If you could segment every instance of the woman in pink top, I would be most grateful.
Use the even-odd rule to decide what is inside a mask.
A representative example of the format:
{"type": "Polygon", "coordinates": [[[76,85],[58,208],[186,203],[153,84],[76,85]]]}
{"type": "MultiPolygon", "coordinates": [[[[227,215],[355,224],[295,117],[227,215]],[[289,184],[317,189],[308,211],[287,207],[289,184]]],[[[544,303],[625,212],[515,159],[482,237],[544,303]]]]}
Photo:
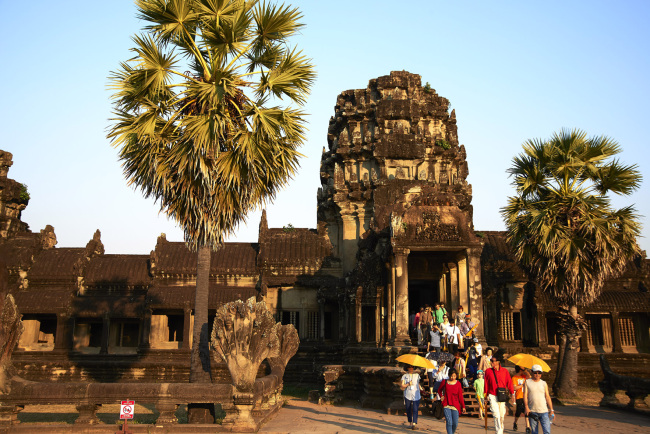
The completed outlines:
{"type": "Polygon", "coordinates": [[[449,379],[442,383],[438,392],[443,398],[443,410],[445,417],[447,434],[454,434],[457,428],[459,415],[462,411],[464,415],[466,412],[463,394],[463,389],[461,384],[458,380],[458,372],[453,368],[448,371],[449,379]]]}

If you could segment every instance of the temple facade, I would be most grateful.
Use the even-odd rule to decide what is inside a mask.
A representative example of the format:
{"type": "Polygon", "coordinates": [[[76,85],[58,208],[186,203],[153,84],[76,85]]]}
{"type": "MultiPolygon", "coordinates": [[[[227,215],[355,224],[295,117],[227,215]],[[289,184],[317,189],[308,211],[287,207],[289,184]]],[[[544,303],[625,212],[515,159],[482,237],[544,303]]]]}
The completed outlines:
{"type": "MultiPolygon", "coordinates": [[[[406,72],[396,72],[370,81],[366,89],[344,91],[337,98],[321,160],[321,185],[317,193],[317,228],[269,228],[263,213],[257,243],[227,243],[211,256],[209,315],[225,302],[252,297],[264,300],[280,322],[296,325],[302,347],[287,368],[287,380],[308,381],[324,364],[343,363],[375,366],[394,363],[394,357],[412,345],[409,329],[409,314],[425,304],[444,303],[451,314],[461,305],[472,317],[480,340],[508,352],[526,347],[551,354],[557,349],[555,306],[534,288],[511,254],[503,232],[475,230],[465,147],[459,143],[455,111],[450,111],[450,102],[420,82],[420,76],[406,72]]],[[[22,314],[25,329],[13,358],[18,371],[27,378],[57,380],[80,379],[108,381],[151,379],[181,381],[188,377],[197,257],[181,242],[171,242],[162,234],[150,254],[134,255],[105,254],[99,229],[83,248],[56,248],[56,234],[51,226],[33,233],[19,216],[29,201],[21,184],[7,177],[12,154],[0,151],[0,257],[9,271],[10,289],[22,314]]],[[[632,261],[623,277],[607,282],[602,295],[593,305],[580,307],[589,325],[582,342],[583,353],[637,354],[650,352],[650,263],[644,256],[632,261]]],[[[214,377],[226,374],[216,365],[214,377]]]]}

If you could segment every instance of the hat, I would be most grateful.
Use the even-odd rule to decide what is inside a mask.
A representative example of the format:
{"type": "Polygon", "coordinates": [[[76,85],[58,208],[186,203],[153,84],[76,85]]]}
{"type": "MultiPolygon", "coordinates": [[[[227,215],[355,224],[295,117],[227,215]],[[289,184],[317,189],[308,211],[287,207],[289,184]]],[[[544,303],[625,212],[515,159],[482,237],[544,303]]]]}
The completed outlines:
{"type": "Polygon", "coordinates": [[[543,372],[543,371],[542,367],[538,364],[536,364],[532,366],[531,371],[534,372],[543,372]]]}
{"type": "Polygon", "coordinates": [[[483,370],[479,370],[478,369],[477,374],[482,374],[485,372],[483,370]]]}
{"type": "Polygon", "coordinates": [[[465,317],[466,318],[470,317],[471,319],[471,314],[466,314],[465,317]]]}
{"type": "Polygon", "coordinates": [[[476,343],[478,343],[478,338],[473,338],[473,342],[476,343]]]}

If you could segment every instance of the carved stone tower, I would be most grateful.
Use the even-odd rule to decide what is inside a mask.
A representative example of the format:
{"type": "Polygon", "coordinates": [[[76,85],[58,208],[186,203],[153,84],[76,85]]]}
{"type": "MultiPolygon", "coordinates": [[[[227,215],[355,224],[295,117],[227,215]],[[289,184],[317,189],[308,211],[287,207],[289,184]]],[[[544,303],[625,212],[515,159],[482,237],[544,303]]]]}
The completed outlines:
{"type": "MultiPolygon", "coordinates": [[[[377,242],[372,253],[386,259],[385,294],[377,299],[377,329],[382,328],[385,341],[399,344],[408,342],[408,312],[426,304],[445,302],[448,311],[462,305],[478,324],[477,332],[482,335],[482,308],[480,270],[481,239],[473,233],[472,188],[467,182],[468,169],[465,149],[458,141],[455,111],[449,112],[450,103],[428,86],[422,87],[420,75],[392,71],[390,75],[371,80],[366,89],[344,91],[338,97],[334,116],[330,121],[328,136],[329,150],[324,150],[321,163],[321,187],[318,192],[318,220],[326,225],[335,256],[341,260],[341,275],[352,275],[367,255],[360,242],[373,234],[386,242],[377,242]]],[[[363,340],[358,328],[366,328],[361,317],[356,324],[358,340],[363,340]]]]}

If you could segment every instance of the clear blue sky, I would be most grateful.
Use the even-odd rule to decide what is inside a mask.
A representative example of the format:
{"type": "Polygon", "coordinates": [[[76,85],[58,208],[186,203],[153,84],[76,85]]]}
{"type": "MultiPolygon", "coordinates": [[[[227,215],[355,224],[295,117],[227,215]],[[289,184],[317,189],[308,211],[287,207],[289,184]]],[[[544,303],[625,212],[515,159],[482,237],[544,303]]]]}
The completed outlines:
{"type": "MultiPolygon", "coordinates": [[[[647,128],[650,116],[650,1],[402,1],[327,1],[305,0],[290,2],[302,9],[306,26],[296,42],[315,63],[319,75],[308,104],[310,130],[299,174],[267,210],[270,226],[315,227],[320,157],[337,94],[348,89],[365,88],[369,80],[398,69],[420,74],[441,95],[449,99],[457,115],[460,142],[466,146],[473,192],[474,222],[477,230],[503,230],[499,210],[514,191],[505,172],[527,138],[546,138],[561,128],[580,128],[592,135],[608,135],[623,145],[622,161],[637,164],[647,180],[633,197],[615,201],[618,206],[635,203],[644,225],[641,247],[650,252],[650,163],[647,128]]],[[[3,64],[0,75],[4,88],[0,114],[3,124],[0,148],[15,154],[9,176],[27,185],[32,198],[22,217],[34,232],[53,224],[61,247],[84,246],[98,227],[108,253],[149,253],[161,231],[171,240],[182,241],[182,231],[158,212],[158,206],[125,184],[117,154],[105,137],[111,110],[107,75],[130,56],[131,38],[144,25],[136,19],[132,0],[90,1],[32,1],[28,5],[14,1],[0,0],[0,58],[3,64]]],[[[233,240],[256,241],[260,212],[252,214],[233,240]]]]}

